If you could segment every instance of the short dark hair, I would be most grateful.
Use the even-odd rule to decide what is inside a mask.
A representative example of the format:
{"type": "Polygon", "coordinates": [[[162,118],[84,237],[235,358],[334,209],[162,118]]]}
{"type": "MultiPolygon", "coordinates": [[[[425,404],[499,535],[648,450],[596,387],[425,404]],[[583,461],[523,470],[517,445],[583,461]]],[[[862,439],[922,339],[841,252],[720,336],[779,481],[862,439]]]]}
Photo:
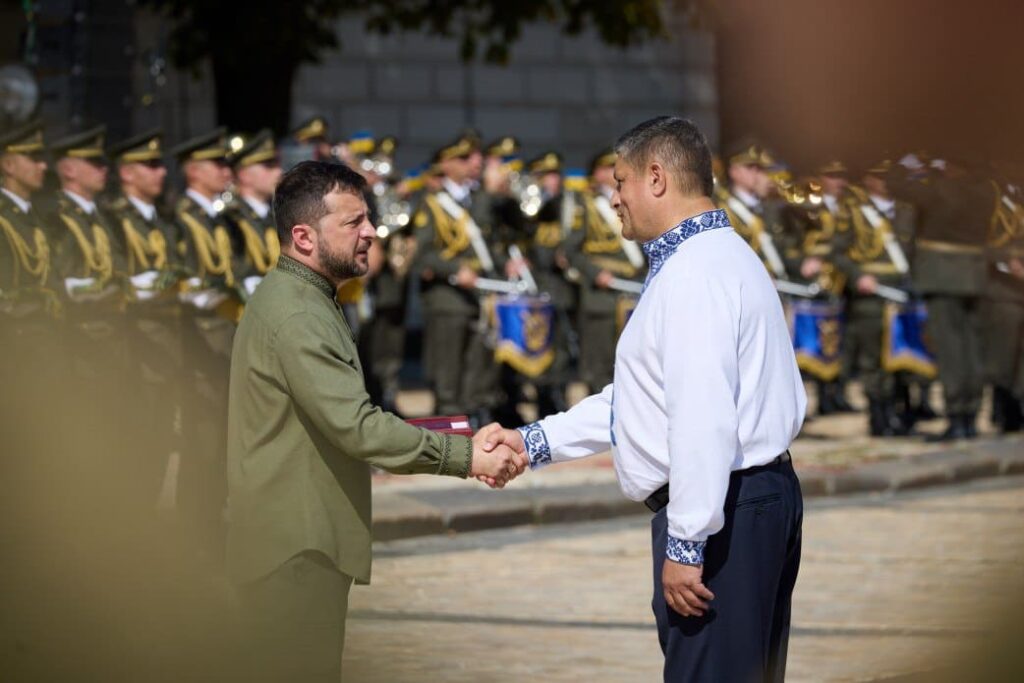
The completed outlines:
{"type": "Polygon", "coordinates": [[[661,116],[642,122],[620,137],[615,146],[618,157],[634,168],[642,168],[653,159],[660,161],[675,179],[685,194],[711,196],[713,192],[712,156],[706,139],[697,126],[690,120],[672,116],[661,116]]]}
{"type": "Polygon", "coordinates": [[[329,194],[336,191],[347,192],[362,195],[366,187],[366,181],[361,175],[343,164],[319,161],[303,161],[284,173],[275,190],[273,200],[273,215],[280,244],[286,245],[292,242],[291,230],[294,225],[304,224],[315,226],[329,212],[324,199],[329,194]]]}

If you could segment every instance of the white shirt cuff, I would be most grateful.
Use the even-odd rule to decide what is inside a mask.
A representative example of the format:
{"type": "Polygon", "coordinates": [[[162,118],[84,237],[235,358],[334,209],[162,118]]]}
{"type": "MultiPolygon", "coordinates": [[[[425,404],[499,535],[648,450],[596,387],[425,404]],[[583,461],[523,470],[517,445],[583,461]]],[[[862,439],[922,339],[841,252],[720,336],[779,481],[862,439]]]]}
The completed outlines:
{"type": "Polygon", "coordinates": [[[532,423],[518,428],[526,447],[531,469],[537,469],[552,463],[551,449],[545,432],[538,422],[532,423]]]}
{"type": "Polygon", "coordinates": [[[668,541],[666,549],[666,555],[669,559],[681,564],[692,565],[703,565],[704,561],[704,550],[707,542],[683,540],[668,534],[668,541]]]}

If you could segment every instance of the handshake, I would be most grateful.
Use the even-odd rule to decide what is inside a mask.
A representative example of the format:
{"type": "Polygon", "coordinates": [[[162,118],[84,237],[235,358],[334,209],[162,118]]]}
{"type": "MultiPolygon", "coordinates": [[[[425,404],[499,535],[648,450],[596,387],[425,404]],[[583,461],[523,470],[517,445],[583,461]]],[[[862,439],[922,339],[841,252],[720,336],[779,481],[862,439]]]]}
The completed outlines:
{"type": "Polygon", "coordinates": [[[524,442],[519,430],[502,428],[498,423],[492,423],[477,431],[472,438],[473,448],[470,475],[485,483],[492,488],[502,488],[510,481],[524,472],[530,463],[524,442]]]}

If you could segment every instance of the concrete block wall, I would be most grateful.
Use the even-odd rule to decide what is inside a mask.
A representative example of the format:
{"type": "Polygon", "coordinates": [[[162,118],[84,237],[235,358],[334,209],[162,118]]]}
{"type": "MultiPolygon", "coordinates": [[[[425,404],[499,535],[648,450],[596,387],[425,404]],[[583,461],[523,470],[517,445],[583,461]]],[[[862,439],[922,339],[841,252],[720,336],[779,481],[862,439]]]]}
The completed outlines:
{"type": "Polygon", "coordinates": [[[398,165],[406,168],[426,160],[433,149],[451,139],[463,127],[473,125],[487,141],[509,133],[522,139],[527,157],[552,148],[563,153],[570,164],[583,165],[597,149],[612,143],[618,134],[647,117],[668,113],[688,116],[699,123],[713,144],[718,143],[718,102],[712,34],[681,28],[671,30],[672,39],[652,41],[627,51],[605,46],[592,31],[575,37],[563,36],[554,25],[527,26],[520,41],[513,46],[509,66],[460,63],[456,41],[417,34],[377,36],[366,33],[359,18],[341,20],[337,26],[342,49],[325,55],[321,64],[302,67],[293,92],[293,122],[318,113],[327,117],[333,137],[344,137],[359,129],[370,129],[378,136],[393,134],[399,138],[398,165]]]}
{"type": "MultiPolygon", "coordinates": [[[[293,91],[293,124],[318,113],[329,120],[332,137],[339,139],[361,129],[371,129],[376,136],[395,135],[399,138],[398,166],[405,169],[427,160],[432,151],[472,124],[487,141],[509,133],[522,139],[527,157],[552,148],[564,154],[571,165],[584,165],[593,154],[631,126],[651,116],[668,113],[684,115],[697,120],[714,145],[718,140],[718,103],[712,34],[681,28],[671,29],[672,40],[654,40],[626,51],[605,45],[591,32],[574,37],[563,36],[554,25],[527,26],[520,41],[512,46],[509,66],[461,63],[455,40],[418,34],[368,35],[360,18],[347,18],[338,22],[340,49],[323,55],[323,63],[301,67],[293,91]]],[[[167,80],[153,106],[134,108],[134,129],[139,130],[162,120],[172,143],[215,126],[212,79],[205,73],[198,80],[171,68],[166,71],[167,80]]],[[[167,27],[154,18],[143,16],[137,21],[137,33],[166,40],[167,27]]],[[[141,59],[135,66],[135,91],[153,91],[141,59]]]]}

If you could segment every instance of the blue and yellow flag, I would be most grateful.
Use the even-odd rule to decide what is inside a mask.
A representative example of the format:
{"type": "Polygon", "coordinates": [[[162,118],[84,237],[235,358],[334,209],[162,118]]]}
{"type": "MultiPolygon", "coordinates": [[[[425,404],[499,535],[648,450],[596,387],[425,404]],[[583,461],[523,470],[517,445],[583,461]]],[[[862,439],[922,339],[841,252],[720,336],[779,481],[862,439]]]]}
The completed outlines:
{"type": "Polygon", "coordinates": [[[496,361],[506,363],[518,372],[529,377],[538,377],[551,366],[555,355],[553,345],[555,308],[547,298],[515,296],[499,299],[494,307],[498,338],[495,354],[496,361]]]}

